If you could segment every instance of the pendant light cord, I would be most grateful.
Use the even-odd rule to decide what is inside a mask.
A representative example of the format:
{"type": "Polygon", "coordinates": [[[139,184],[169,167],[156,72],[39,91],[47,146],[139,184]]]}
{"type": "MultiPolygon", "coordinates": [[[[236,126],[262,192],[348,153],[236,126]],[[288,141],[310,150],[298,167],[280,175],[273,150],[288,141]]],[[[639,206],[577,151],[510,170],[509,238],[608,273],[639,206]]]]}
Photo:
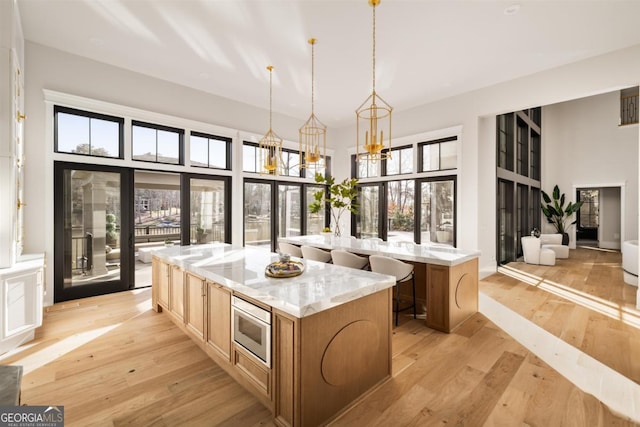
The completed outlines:
{"type": "Polygon", "coordinates": [[[376,6],[375,3],[372,8],[373,10],[373,52],[372,56],[373,60],[373,83],[372,81],[373,92],[375,95],[376,71],[376,55],[375,57],[376,51],[376,16],[375,12],[376,6]]]}

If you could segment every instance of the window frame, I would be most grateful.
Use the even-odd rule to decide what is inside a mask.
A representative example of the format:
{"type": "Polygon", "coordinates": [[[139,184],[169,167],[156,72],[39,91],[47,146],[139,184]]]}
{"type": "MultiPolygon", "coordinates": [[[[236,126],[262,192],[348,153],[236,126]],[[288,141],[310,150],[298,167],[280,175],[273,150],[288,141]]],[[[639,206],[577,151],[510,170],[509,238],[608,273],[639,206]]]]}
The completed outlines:
{"type": "Polygon", "coordinates": [[[231,170],[232,160],[232,138],[219,136],[197,131],[189,131],[190,142],[189,157],[191,167],[198,168],[220,170],[231,170]],[[192,138],[193,136],[207,139],[207,166],[194,165],[191,158],[192,152],[192,138]],[[220,141],[225,142],[225,167],[210,166],[210,160],[211,140],[220,141]]]}
{"type": "MultiPolygon", "coordinates": [[[[109,159],[115,159],[124,160],[124,118],[122,117],[114,116],[58,105],[54,105],[53,109],[54,144],[54,153],[91,157],[95,157],[109,159]],[[91,119],[113,122],[117,123],[119,128],[118,133],[118,150],[119,152],[117,156],[104,156],[87,153],[77,153],[59,150],[59,132],[58,113],[62,113],[82,117],[89,118],[89,124],[91,119]]],[[[89,131],[89,147],[91,147],[91,135],[89,131]]]]}
{"type": "Polygon", "coordinates": [[[457,170],[458,154],[456,150],[456,167],[448,168],[442,168],[442,154],[441,145],[447,142],[458,141],[458,135],[453,136],[432,140],[421,142],[417,144],[418,150],[418,167],[417,169],[418,173],[430,173],[444,171],[452,171],[457,170]],[[438,169],[426,170],[424,168],[424,148],[427,146],[433,145],[435,144],[439,144],[438,161],[438,169]]]}
{"type": "Polygon", "coordinates": [[[184,144],[185,128],[178,128],[136,120],[131,120],[131,160],[137,162],[184,166],[184,144]],[[155,156],[156,160],[145,160],[134,158],[134,150],[135,142],[133,137],[134,127],[139,127],[156,130],[156,136],[155,143],[156,147],[155,156]],[[158,142],[157,131],[164,131],[178,134],[178,163],[171,163],[158,161],[158,142]]]}

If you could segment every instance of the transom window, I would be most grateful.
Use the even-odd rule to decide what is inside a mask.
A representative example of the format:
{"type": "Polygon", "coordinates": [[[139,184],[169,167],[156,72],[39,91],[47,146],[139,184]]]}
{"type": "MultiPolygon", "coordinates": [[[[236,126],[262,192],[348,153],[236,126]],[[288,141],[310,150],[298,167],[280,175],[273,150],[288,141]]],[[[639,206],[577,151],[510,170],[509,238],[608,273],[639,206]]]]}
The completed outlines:
{"type": "Polygon", "coordinates": [[[457,169],[457,137],[449,137],[441,139],[418,144],[419,150],[419,172],[424,172],[457,169]]]}
{"type": "MultiPolygon", "coordinates": [[[[283,149],[282,150],[282,176],[299,177],[304,177],[304,173],[300,168],[300,158],[298,150],[283,149]]],[[[246,172],[258,173],[261,171],[261,167],[258,163],[260,157],[258,153],[259,148],[257,144],[245,141],[243,145],[243,171],[246,172]]]]}
{"type": "Polygon", "coordinates": [[[209,168],[226,169],[230,169],[230,149],[231,139],[195,132],[191,132],[190,139],[190,160],[192,166],[209,168]]]}
{"type": "Polygon", "coordinates": [[[413,172],[413,145],[408,147],[392,148],[391,151],[391,158],[386,160],[386,175],[409,174],[413,172]]]}
{"type": "Polygon", "coordinates": [[[153,124],[136,121],[132,121],[132,160],[171,164],[183,164],[183,144],[184,130],[153,124]]]}
{"type": "Polygon", "coordinates": [[[123,131],[124,119],[117,117],[57,106],[54,109],[54,143],[56,152],[94,156],[98,157],[123,158],[123,131]]]}

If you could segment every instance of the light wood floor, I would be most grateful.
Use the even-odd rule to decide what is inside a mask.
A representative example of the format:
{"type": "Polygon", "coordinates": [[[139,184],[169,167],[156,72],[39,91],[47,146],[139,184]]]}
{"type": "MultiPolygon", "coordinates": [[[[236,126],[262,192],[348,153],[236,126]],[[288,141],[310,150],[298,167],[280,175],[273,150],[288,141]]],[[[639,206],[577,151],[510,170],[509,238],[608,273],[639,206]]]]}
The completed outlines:
{"type": "Polygon", "coordinates": [[[558,260],[556,266],[540,266],[516,262],[507,265],[504,274],[498,273],[480,281],[480,290],[487,295],[566,342],[627,377],[640,385],[640,312],[635,309],[637,288],[624,283],[621,268],[621,252],[608,252],[579,248],[571,251],[570,258],[558,260]],[[527,274],[521,277],[520,272],[527,274]]]}
{"type": "MultiPolygon", "coordinates": [[[[44,324],[37,332],[36,340],[24,346],[20,352],[0,360],[4,364],[24,364],[22,403],[36,405],[65,405],[66,426],[152,425],[159,426],[234,426],[273,425],[269,412],[219,368],[164,315],[150,311],[150,289],[145,289],[57,304],[47,309],[44,324]]],[[[427,329],[421,321],[403,317],[393,336],[393,377],[332,423],[337,426],[408,426],[412,425],[505,426],[605,426],[634,424],[613,414],[601,402],[577,388],[478,312],[451,335],[427,329]]],[[[547,313],[552,305],[563,307],[561,302],[542,302],[538,309],[526,301],[539,299],[528,296],[544,291],[525,284],[530,293],[518,297],[534,319],[538,310],[547,317],[546,326],[563,325],[568,321],[561,314],[547,313]]],[[[495,294],[526,291],[500,274],[481,282],[481,290],[495,294]]],[[[612,330],[624,333],[625,329],[610,318],[593,320],[589,313],[568,315],[573,325],[609,323],[612,330]]],[[[593,335],[585,325],[583,339],[596,348],[618,345],[619,333],[610,340],[608,333],[593,335]]],[[[566,307],[556,313],[567,313],[566,307]]]]}

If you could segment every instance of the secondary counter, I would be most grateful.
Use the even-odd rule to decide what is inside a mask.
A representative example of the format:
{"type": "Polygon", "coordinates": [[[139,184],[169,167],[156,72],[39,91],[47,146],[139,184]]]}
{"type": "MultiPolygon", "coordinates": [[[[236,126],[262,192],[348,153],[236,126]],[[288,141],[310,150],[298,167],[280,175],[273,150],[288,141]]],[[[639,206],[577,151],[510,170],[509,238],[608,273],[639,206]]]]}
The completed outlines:
{"type": "Polygon", "coordinates": [[[152,305],[154,310],[163,312],[224,370],[253,394],[274,414],[274,422],[281,426],[311,426],[324,425],[345,410],[363,395],[391,376],[392,290],[395,283],[393,277],[306,260],[304,274],[291,278],[267,278],[264,273],[266,265],[278,259],[278,255],[256,248],[231,246],[226,243],[181,247],[167,247],[153,251],[152,305]],[[238,298],[259,308],[265,315],[262,327],[246,312],[241,314],[238,298]],[[246,346],[247,336],[253,341],[246,346]]]}
{"type": "Polygon", "coordinates": [[[306,235],[300,236],[279,238],[280,241],[298,245],[307,245],[328,250],[339,249],[365,255],[383,255],[405,261],[447,266],[455,266],[480,257],[480,251],[465,250],[449,247],[433,245],[418,245],[411,242],[388,242],[371,239],[356,239],[348,237],[340,237],[332,235],[306,235]]]}
{"type": "Polygon", "coordinates": [[[465,250],[435,245],[417,245],[411,242],[387,242],[370,239],[358,239],[328,235],[305,235],[282,238],[278,240],[300,246],[306,245],[327,250],[340,249],[366,256],[375,255],[382,255],[398,259],[413,264],[416,283],[416,299],[426,313],[425,318],[425,326],[445,332],[451,332],[478,310],[478,258],[481,252],[473,250],[465,250]]]}

